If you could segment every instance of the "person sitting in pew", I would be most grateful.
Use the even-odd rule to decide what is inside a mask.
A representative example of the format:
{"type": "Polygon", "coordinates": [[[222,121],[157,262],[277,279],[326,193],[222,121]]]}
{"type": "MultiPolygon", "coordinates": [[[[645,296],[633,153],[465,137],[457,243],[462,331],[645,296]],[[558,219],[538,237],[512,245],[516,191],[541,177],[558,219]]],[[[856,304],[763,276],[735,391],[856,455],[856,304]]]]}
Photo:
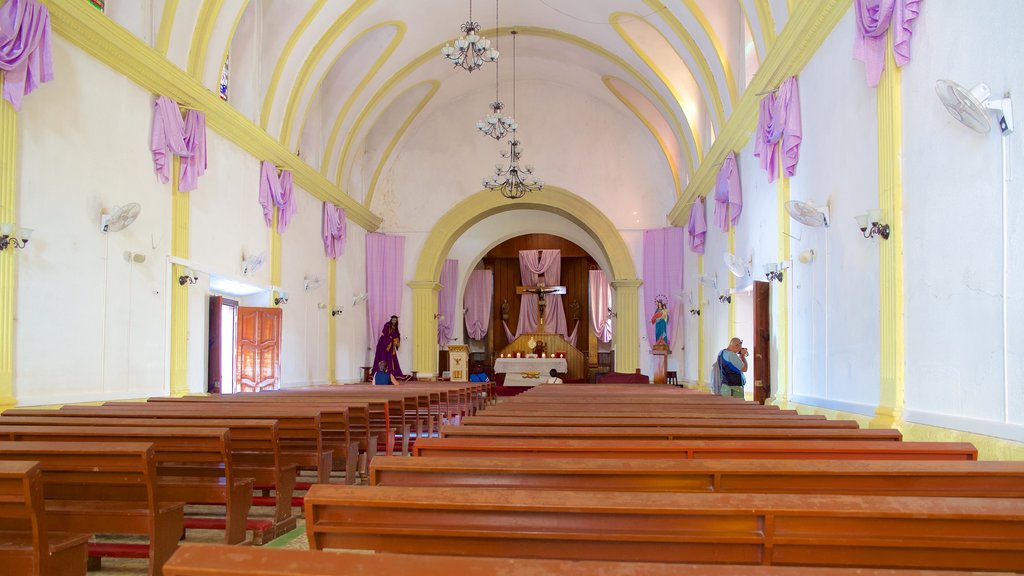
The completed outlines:
{"type": "Polygon", "coordinates": [[[389,373],[387,369],[387,363],[384,361],[380,361],[378,365],[378,369],[374,374],[373,381],[374,385],[398,385],[398,383],[394,376],[389,373]]]}
{"type": "Polygon", "coordinates": [[[748,367],[746,359],[748,352],[746,348],[742,347],[742,340],[734,337],[730,341],[729,346],[720,352],[717,359],[718,370],[720,371],[720,395],[744,398],[744,387],[746,382],[745,373],[748,367]]]}

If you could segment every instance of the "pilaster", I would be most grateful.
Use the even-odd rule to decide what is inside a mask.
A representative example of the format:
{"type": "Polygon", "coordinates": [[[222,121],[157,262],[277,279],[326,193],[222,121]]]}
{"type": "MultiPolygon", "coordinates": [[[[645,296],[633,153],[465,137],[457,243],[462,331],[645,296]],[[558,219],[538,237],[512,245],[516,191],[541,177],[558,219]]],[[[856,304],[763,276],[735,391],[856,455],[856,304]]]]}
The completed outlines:
{"type": "MultiPolygon", "coordinates": [[[[170,395],[183,395],[189,392],[187,376],[188,368],[188,295],[189,285],[180,285],[176,279],[184,273],[184,267],[174,263],[171,269],[171,277],[169,281],[171,296],[170,345],[170,395]]],[[[171,169],[172,221],[171,255],[183,259],[189,259],[189,193],[179,191],[180,159],[174,155],[171,169]]]]}
{"type": "MultiPolygon", "coordinates": [[[[18,250],[10,246],[7,250],[0,250],[0,408],[13,406],[16,402],[14,395],[14,332],[16,277],[15,260],[18,250]]],[[[17,147],[17,115],[12,106],[5,100],[0,99],[0,223],[16,223],[16,169],[17,147]]]]}
{"type": "Polygon", "coordinates": [[[616,314],[613,339],[615,351],[615,371],[631,373],[640,367],[639,356],[639,305],[638,290],[644,281],[637,279],[613,280],[610,284],[614,290],[615,308],[616,314]]]}
{"type": "Polygon", "coordinates": [[[433,375],[437,374],[437,355],[438,350],[437,337],[438,294],[441,287],[440,283],[436,281],[412,281],[407,284],[412,290],[413,316],[413,370],[417,375],[422,373],[433,375]]]}
{"type": "Polygon", "coordinates": [[[337,283],[336,274],[336,259],[327,257],[328,296],[327,311],[330,316],[327,321],[327,381],[332,384],[336,382],[336,318],[333,313],[336,306],[336,287],[337,283]]]}

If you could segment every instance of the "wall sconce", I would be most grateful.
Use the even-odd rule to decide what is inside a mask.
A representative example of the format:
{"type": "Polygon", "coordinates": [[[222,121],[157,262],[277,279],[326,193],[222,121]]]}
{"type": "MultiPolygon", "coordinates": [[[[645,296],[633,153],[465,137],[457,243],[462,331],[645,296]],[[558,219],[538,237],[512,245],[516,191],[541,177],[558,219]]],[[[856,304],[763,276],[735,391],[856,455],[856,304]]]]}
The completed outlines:
{"type": "Polygon", "coordinates": [[[178,277],[178,282],[181,286],[196,284],[198,280],[198,273],[191,269],[187,268],[184,270],[184,274],[178,277]]]}
{"type": "Polygon", "coordinates": [[[877,235],[884,239],[888,239],[890,235],[890,227],[888,223],[883,223],[883,211],[880,209],[870,209],[867,213],[854,216],[857,223],[865,238],[870,238],[877,235]]]}
{"type": "Polygon", "coordinates": [[[617,318],[617,313],[612,310],[613,309],[609,307],[607,311],[608,314],[607,314],[609,318],[617,318]]]}
{"type": "Polygon", "coordinates": [[[768,282],[779,281],[779,282],[783,281],[783,271],[791,266],[789,261],[778,263],[768,263],[764,265],[764,270],[765,276],[768,282]]]}
{"type": "Polygon", "coordinates": [[[278,291],[274,299],[274,304],[279,306],[288,302],[288,297],[287,293],[283,291],[278,291]]]}
{"type": "Polygon", "coordinates": [[[338,316],[342,314],[344,310],[343,307],[335,307],[331,312],[332,317],[334,317],[338,316]]]}
{"type": "Polygon", "coordinates": [[[722,303],[731,303],[732,299],[731,294],[725,293],[721,293],[718,297],[719,302],[722,303]]]}
{"type": "Polygon", "coordinates": [[[699,308],[692,308],[688,311],[691,315],[700,316],[701,314],[701,309],[699,308]]]}
{"type": "Polygon", "coordinates": [[[26,228],[16,228],[12,223],[2,223],[0,226],[0,250],[4,250],[11,246],[23,249],[27,244],[34,229],[26,228]]]}

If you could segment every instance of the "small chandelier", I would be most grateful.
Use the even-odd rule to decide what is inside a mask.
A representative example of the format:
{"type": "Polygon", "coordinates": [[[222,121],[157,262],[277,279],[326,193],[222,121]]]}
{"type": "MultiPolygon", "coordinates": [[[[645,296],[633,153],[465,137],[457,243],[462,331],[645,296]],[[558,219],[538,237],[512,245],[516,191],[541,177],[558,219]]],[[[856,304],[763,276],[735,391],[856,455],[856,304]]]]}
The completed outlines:
{"type": "Polygon", "coordinates": [[[478,34],[480,30],[480,23],[472,21],[472,0],[470,0],[470,12],[469,19],[461,26],[462,36],[452,45],[447,43],[441,50],[443,57],[453,63],[455,67],[460,67],[470,72],[477,70],[486,62],[496,62],[500,53],[495,49],[490,48],[490,41],[478,34]]]}
{"type": "MultiPolygon", "coordinates": [[[[476,128],[486,135],[499,141],[506,135],[509,130],[516,131],[517,125],[512,117],[502,113],[504,106],[500,100],[499,81],[499,64],[495,61],[495,90],[496,94],[495,99],[490,105],[492,113],[476,123],[476,128]]],[[[500,30],[498,15],[498,1],[496,0],[496,6],[495,11],[496,15],[495,30],[500,30]]],[[[494,44],[496,49],[498,40],[496,36],[494,44]]]]}

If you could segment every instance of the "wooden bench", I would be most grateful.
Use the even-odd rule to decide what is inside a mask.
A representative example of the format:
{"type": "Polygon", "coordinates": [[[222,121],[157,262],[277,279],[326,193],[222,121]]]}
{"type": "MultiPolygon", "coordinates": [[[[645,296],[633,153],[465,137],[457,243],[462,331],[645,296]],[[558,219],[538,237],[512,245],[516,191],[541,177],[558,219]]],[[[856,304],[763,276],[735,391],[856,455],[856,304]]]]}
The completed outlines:
{"type": "Polygon", "coordinates": [[[457,487],[634,491],[840,494],[1024,498],[1024,462],[932,461],[771,460],[725,460],[639,459],[567,459],[505,456],[498,458],[439,457],[417,458],[380,457],[371,468],[370,484],[392,486],[457,487]]]}
{"type": "Polygon", "coordinates": [[[478,415],[465,418],[462,422],[462,426],[567,427],[652,427],[656,426],[671,427],[706,427],[711,426],[723,428],[779,428],[856,429],[860,427],[855,420],[804,419],[799,417],[734,418],[727,416],[712,420],[705,418],[667,417],[618,417],[564,418],[556,416],[493,416],[483,413],[478,415]]]}
{"type": "Polygon", "coordinates": [[[316,484],[305,498],[307,533],[311,549],[358,549],[384,552],[624,561],[642,558],[646,561],[729,564],[827,566],[1015,571],[1024,570],[1024,500],[1005,498],[966,498],[766,494],[700,494],[507,490],[459,488],[354,487],[316,484]]]}
{"type": "Polygon", "coordinates": [[[513,438],[433,438],[423,440],[416,445],[414,456],[500,457],[504,455],[569,458],[649,458],[708,459],[822,459],[869,460],[977,460],[977,450],[971,443],[953,442],[902,442],[859,440],[644,440],[513,438]]]}
{"type": "Polygon", "coordinates": [[[40,465],[34,461],[2,461],[0,465],[0,564],[6,574],[34,576],[84,576],[86,572],[87,554],[86,546],[91,534],[62,532],[50,530],[44,510],[43,489],[40,465]]]}
{"type": "Polygon", "coordinates": [[[93,542],[89,547],[89,557],[122,556],[149,558],[149,575],[162,575],[162,566],[175,550],[183,529],[183,501],[166,501],[159,492],[154,451],[151,444],[101,441],[85,443],[75,442],[22,442],[0,441],[0,460],[34,460],[40,463],[47,525],[52,529],[76,533],[139,534],[148,537],[148,545],[102,544],[93,542]]]}
{"type": "Polygon", "coordinates": [[[898,429],[842,429],[772,428],[662,427],[606,427],[602,428],[561,426],[535,426],[523,427],[474,425],[476,426],[443,426],[440,437],[479,438],[495,437],[518,438],[555,438],[578,439],[594,438],[627,439],[706,439],[817,440],[876,440],[901,441],[902,435],[898,429]]]}
{"type": "Polygon", "coordinates": [[[825,419],[824,415],[800,414],[795,410],[777,410],[759,411],[741,407],[737,409],[727,405],[710,408],[705,406],[687,407],[668,405],[619,406],[612,404],[603,404],[599,406],[590,406],[575,404],[570,405],[553,403],[541,404],[519,405],[509,402],[505,402],[496,406],[489,407],[479,415],[510,416],[558,416],[567,418],[588,417],[636,417],[640,416],[661,417],[693,417],[716,418],[725,416],[731,418],[800,417],[810,419],[825,419]]]}
{"type": "Polygon", "coordinates": [[[970,572],[896,571],[885,569],[812,568],[795,567],[675,564],[648,562],[612,562],[498,558],[397,554],[372,554],[338,551],[327,552],[287,549],[249,548],[233,548],[220,545],[186,545],[181,546],[165,567],[165,576],[352,576],[414,574],[421,576],[496,575],[601,576],[967,576],[970,572]]]}

